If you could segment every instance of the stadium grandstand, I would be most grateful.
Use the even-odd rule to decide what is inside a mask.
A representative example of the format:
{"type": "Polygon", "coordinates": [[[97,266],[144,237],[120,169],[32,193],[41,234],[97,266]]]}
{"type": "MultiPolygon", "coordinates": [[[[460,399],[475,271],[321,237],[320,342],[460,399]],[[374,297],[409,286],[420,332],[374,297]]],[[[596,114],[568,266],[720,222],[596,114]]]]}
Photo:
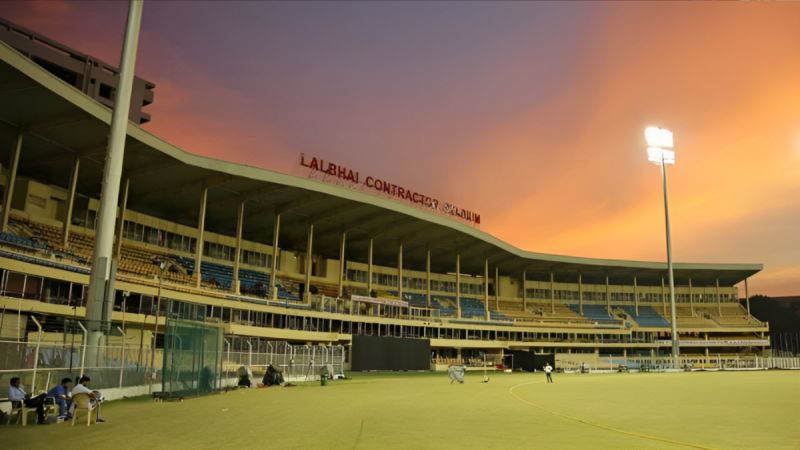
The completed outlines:
{"type": "MultiPolygon", "coordinates": [[[[551,356],[558,366],[597,365],[601,357],[634,365],[668,358],[670,351],[670,319],[666,264],[542,254],[516,248],[462,221],[403,202],[341,186],[192,154],[164,141],[139,126],[143,118],[129,122],[114,248],[116,267],[112,330],[140,351],[116,356],[118,364],[158,369],[168,327],[164,317],[200,318],[221,327],[227,349],[225,371],[239,366],[230,353],[252,355],[254,346],[295,345],[313,349],[348,348],[355,336],[422,338],[430,341],[430,369],[443,370],[452,363],[474,365],[502,363],[511,352],[524,351],[551,356]]],[[[0,149],[2,196],[0,235],[0,338],[21,342],[47,341],[80,348],[96,222],[111,110],[106,102],[99,101],[15,49],[14,42],[0,42],[0,149]]],[[[679,263],[675,264],[677,323],[682,357],[701,362],[713,358],[741,359],[769,355],[769,325],[750,314],[748,303],[740,304],[739,285],[763,269],[759,264],[679,263]]],[[[350,351],[344,351],[344,368],[350,363],[350,351]]]]}

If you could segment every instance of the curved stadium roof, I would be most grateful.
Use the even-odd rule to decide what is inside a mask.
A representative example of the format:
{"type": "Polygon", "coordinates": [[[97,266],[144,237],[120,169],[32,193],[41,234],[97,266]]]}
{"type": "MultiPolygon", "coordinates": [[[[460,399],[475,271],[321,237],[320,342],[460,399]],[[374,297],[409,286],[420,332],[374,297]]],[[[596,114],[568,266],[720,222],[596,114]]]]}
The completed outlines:
{"type": "MultiPolygon", "coordinates": [[[[461,253],[462,273],[481,274],[485,257],[504,274],[513,275],[527,270],[529,279],[548,280],[550,271],[556,272],[556,280],[574,282],[580,272],[587,283],[603,283],[607,275],[612,283],[631,284],[635,275],[641,285],[659,285],[666,272],[666,263],[601,259],[545,254],[523,250],[458,221],[402,203],[351,189],[241,164],[199,156],[176,147],[129,122],[123,173],[130,181],[128,208],[196,228],[201,188],[209,187],[206,230],[235,236],[236,209],[240,201],[247,201],[244,239],[270,244],[275,213],[282,213],[281,248],[305,249],[308,223],[314,223],[314,253],[338,259],[340,232],[347,231],[347,254],[349,260],[366,261],[368,240],[374,238],[374,263],[390,266],[396,266],[398,243],[404,244],[404,267],[424,271],[426,248],[432,248],[432,271],[445,273],[455,271],[455,254],[461,253]]],[[[0,158],[8,162],[18,128],[25,132],[19,169],[20,174],[66,188],[74,157],[82,158],[77,192],[99,198],[111,110],[68,85],[7,45],[0,42],[0,158]]],[[[685,284],[690,277],[695,286],[713,285],[718,277],[721,285],[733,285],[762,270],[761,264],[721,264],[675,263],[676,284],[685,284]]]]}

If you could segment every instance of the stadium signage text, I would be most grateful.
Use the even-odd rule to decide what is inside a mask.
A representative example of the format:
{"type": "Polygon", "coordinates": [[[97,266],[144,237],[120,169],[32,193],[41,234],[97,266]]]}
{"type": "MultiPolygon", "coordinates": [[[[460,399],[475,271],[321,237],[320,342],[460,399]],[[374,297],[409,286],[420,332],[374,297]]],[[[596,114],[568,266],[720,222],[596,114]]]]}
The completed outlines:
{"type": "Polygon", "coordinates": [[[307,168],[339,179],[352,184],[364,186],[369,190],[375,190],[391,197],[400,199],[446,214],[454,216],[476,225],[480,224],[481,215],[446,202],[441,202],[437,199],[379,178],[368,175],[362,178],[359,172],[338,164],[324,161],[323,159],[314,157],[308,158],[301,152],[300,165],[307,168]]]}

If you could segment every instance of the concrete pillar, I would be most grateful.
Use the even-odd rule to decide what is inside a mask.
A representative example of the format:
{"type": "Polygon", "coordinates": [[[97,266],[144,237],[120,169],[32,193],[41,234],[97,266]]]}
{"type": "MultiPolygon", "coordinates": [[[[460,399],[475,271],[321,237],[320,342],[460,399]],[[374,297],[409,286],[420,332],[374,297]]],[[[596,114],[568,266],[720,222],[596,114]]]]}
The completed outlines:
{"type": "Polygon", "coordinates": [[[16,179],[23,140],[23,135],[21,130],[18,130],[17,133],[15,145],[11,157],[10,165],[7,179],[7,183],[3,198],[2,220],[2,224],[0,224],[0,232],[7,232],[11,208],[11,204],[13,200],[13,195],[16,179]]]}
{"type": "MultiPolygon", "coordinates": [[[[79,172],[80,160],[77,156],[73,163],[68,191],[67,205],[62,229],[62,244],[64,247],[68,247],[69,241],[69,231],[71,224],[71,220],[79,172]]],[[[128,195],[126,191],[123,195],[124,196],[128,195]]]]}
{"type": "Polygon", "coordinates": [[[488,259],[489,258],[485,259],[484,282],[484,306],[485,320],[490,320],[489,304],[488,306],[489,298],[489,278],[488,280],[489,272],[489,266],[488,259]]]}
{"type": "Polygon", "coordinates": [[[633,281],[634,296],[635,312],[638,317],[639,314],[639,298],[637,282],[637,278],[635,275],[633,281]]]}
{"type": "Polygon", "coordinates": [[[431,254],[430,247],[428,247],[426,257],[426,288],[427,306],[430,307],[431,305],[431,254]]]}
{"type": "Polygon", "coordinates": [[[205,220],[208,195],[208,187],[203,187],[201,194],[200,207],[198,219],[198,233],[196,245],[195,260],[195,268],[194,270],[196,278],[196,288],[200,288],[202,277],[202,267],[201,269],[204,246],[204,242],[205,220]]]}
{"type": "Polygon", "coordinates": [[[456,294],[457,314],[457,318],[461,318],[462,314],[461,308],[460,289],[460,253],[457,253],[456,258],[456,294]]]}
{"type": "Polygon", "coordinates": [[[526,313],[527,311],[527,303],[526,282],[526,270],[523,270],[522,275],[521,283],[522,289],[522,293],[523,309],[526,313]]]}
{"type": "Polygon", "coordinates": [[[117,225],[117,239],[115,253],[118,260],[121,259],[121,250],[124,233],[124,226],[126,218],[126,214],[130,183],[130,179],[126,178],[123,188],[122,200],[120,208],[119,217],[117,225]]]}
{"type": "Polygon", "coordinates": [[[495,310],[499,310],[499,295],[500,285],[499,266],[495,266],[495,310]]]}
{"type": "Polygon", "coordinates": [[[237,227],[235,255],[232,284],[231,289],[238,294],[240,293],[240,282],[239,273],[241,261],[241,252],[244,215],[245,203],[243,200],[239,205],[237,217],[237,227]]]}
{"type": "Polygon", "coordinates": [[[368,246],[368,279],[367,284],[368,296],[371,296],[373,284],[373,240],[374,239],[370,238],[368,246]]]}
{"type": "Polygon", "coordinates": [[[402,242],[399,246],[398,255],[398,295],[399,299],[403,300],[403,245],[402,242]]]}
{"type": "Polygon", "coordinates": [[[339,263],[339,269],[338,292],[338,297],[342,299],[343,293],[343,285],[345,270],[345,259],[346,237],[346,232],[342,231],[340,246],[339,263]]]}
{"type": "Polygon", "coordinates": [[[271,270],[269,285],[269,291],[268,296],[274,300],[277,300],[277,295],[275,291],[276,283],[277,269],[279,249],[279,239],[281,214],[276,212],[274,220],[273,234],[272,249],[271,270]]]}
{"type": "Polygon", "coordinates": [[[311,303],[310,290],[311,273],[313,267],[312,263],[313,251],[313,231],[314,227],[313,223],[309,225],[307,243],[306,260],[305,277],[304,298],[306,302],[311,303]]]}
{"type": "Polygon", "coordinates": [[[750,316],[750,300],[748,286],[748,278],[745,278],[744,282],[745,286],[746,307],[748,316],[750,316]]]}

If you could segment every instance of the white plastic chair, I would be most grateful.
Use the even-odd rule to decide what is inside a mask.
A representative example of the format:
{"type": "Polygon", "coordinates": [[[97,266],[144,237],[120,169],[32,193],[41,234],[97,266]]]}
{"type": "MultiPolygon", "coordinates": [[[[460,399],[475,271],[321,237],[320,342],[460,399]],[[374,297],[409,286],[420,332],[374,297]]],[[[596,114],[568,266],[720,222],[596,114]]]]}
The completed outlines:
{"type": "Polygon", "coordinates": [[[87,426],[91,425],[91,419],[94,412],[94,414],[96,419],[96,413],[97,407],[96,403],[92,403],[89,394],[85,393],[79,393],[72,396],[73,407],[72,418],[72,422],[71,426],[75,425],[76,418],[79,410],[83,410],[87,412],[87,426]]]}

